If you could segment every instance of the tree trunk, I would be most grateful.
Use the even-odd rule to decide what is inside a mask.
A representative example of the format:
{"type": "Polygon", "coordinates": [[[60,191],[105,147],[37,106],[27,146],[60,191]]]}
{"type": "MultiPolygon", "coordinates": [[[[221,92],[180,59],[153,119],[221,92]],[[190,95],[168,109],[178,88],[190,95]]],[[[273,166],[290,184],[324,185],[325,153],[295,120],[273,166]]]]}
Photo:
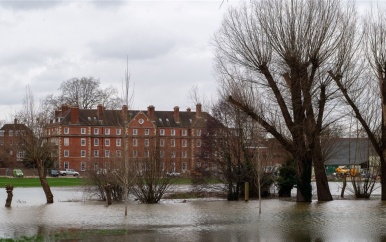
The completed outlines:
{"type": "Polygon", "coordinates": [[[5,207],[11,207],[12,200],[13,196],[13,186],[11,185],[6,185],[7,198],[6,201],[5,207]]]}
{"type": "Polygon", "coordinates": [[[381,170],[380,174],[381,192],[381,200],[386,201],[386,163],[385,165],[386,159],[386,150],[383,150],[383,158],[382,156],[380,160],[381,170]]]}
{"type": "Polygon", "coordinates": [[[297,161],[298,176],[297,181],[297,202],[311,202],[312,200],[312,195],[311,178],[312,164],[312,160],[309,158],[304,158],[297,161]]]}
{"type": "Polygon", "coordinates": [[[107,200],[107,205],[112,205],[112,186],[111,184],[107,184],[106,186],[105,184],[105,188],[107,200]]]}
{"type": "Polygon", "coordinates": [[[344,193],[346,188],[347,182],[347,175],[345,174],[343,174],[343,185],[341,193],[341,198],[344,198],[344,193]]]}
{"type": "Polygon", "coordinates": [[[327,174],[326,174],[323,160],[322,156],[320,143],[317,140],[315,143],[314,152],[314,156],[313,161],[314,165],[315,177],[317,192],[318,201],[331,201],[333,200],[329,187],[328,183],[327,174]]]}
{"type": "Polygon", "coordinates": [[[47,203],[54,203],[53,197],[54,197],[52,193],[49,185],[46,178],[46,171],[44,165],[42,161],[38,162],[36,162],[38,171],[39,179],[46,197],[47,203]]]}

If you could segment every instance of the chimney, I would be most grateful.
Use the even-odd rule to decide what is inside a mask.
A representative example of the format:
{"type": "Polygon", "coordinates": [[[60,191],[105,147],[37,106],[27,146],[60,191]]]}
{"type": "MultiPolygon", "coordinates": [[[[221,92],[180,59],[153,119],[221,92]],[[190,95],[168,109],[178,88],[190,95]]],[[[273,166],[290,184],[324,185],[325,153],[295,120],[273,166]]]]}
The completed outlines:
{"type": "Polygon", "coordinates": [[[202,106],[201,103],[197,103],[199,104],[196,104],[196,118],[201,118],[201,110],[202,106]]]}
{"type": "Polygon", "coordinates": [[[149,118],[151,121],[155,121],[155,107],[153,105],[149,105],[151,106],[148,106],[148,114],[147,114],[149,118]]]}
{"type": "Polygon", "coordinates": [[[128,114],[128,106],[126,105],[122,105],[122,109],[121,114],[124,119],[126,119],[128,114]]]}
{"type": "Polygon", "coordinates": [[[176,106],[174,108],[174,114],[173,114],[175,122],[178,123],[180,123],[179,108],[180,107],[176,106]]]}
{"type": "Polygon", "coordinates": [[[189,106],[186,110],[187,112],[191,112],[191,108],[189,106]]]}
{"type": "Polygon", "coordinates": [[[73,106],[75,107],[71,107],[70,112],[71,119],[69,120],[71,120],[71,124],[79,124],[79,107],[77,106],[73,106]]]}
{"type": "Polygon", "coordinates": [[[62,115],[62,111],[60,110],[55,110],[55,118],[63,116],[62,115]]]}
{"type": "Polygon", "coordinates": [[[62,113],[61,116],[65,116],[67,113],[69,109],[68,105],[64,104],[62,106],[62,111],[61,109],[62,113]]]}
{"type": "Polygon", "coordinates": [[[98,104],[97,109],[97,114],[98,120],[102,120],[103,118],[103,108],[102,104],[98,104]]]}
{"type": "Polygon", "coordinates": [[[18,122],[18,121],[15,117],[14,122],[15,126],[18,122]]]}

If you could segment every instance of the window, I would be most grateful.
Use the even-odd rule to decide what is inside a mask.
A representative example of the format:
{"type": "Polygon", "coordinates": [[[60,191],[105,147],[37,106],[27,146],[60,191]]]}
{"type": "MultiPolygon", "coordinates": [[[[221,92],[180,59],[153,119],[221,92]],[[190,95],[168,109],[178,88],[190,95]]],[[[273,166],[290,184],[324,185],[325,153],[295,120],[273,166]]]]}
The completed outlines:
{"type": "Polygon", "coordinates": [[[0,136],[4,136],[5,132],[4,130],[0,130],[0,136]]]}
{"type": "Polygon", "coordinates": [[[69,146],[69,138],[64,138],[63,142],[64,144],[64,146],[69,146]]]}
{"type": "Polygon", "coordinates": [[[133,150],[133,157],[137,157],[138,156],[137,151],[138,150],[133,150]]]}
{"type": "Polygon", "coordinates": [[[81,163],[81,171],[86,171],[86,163],[87,162],[83,161],[81,163]]]}
{"type": "Polygon", "coordinates": [[[94,157],[99,157],[99,151],[98,150],[94,150],[93,154],[94,152],[94,157]]]}
{"type": "Polygon", "coordinates": [[[149,145],[149,139],[145,139],[145,142],[144,140],[145,147],[148,147],[149,145]]]}
{"type": "Polygon", "coordinates": [[[105,146],[110,146],[110,139],[106,138],[108,139],[105,139],[105,146]]]}
{"type": "Polygon", "coordinates": [[[138,130],[137,129],[133,129],[133,135],[137,135],[138,134],[138,130]]]}
{"type": "Polygon", "coordinates": [[[160,135],[163,136],[165,135],[165,130],[164,129],[160,129],[160,135]]]}
{"type": "Polygon", "coordinates": [[[64,129],[64,134],[69,134],[69,129],[70,128],[66,127],[64,129]]]}
{"type": "Polygon", "coordinates": [[[121,151],[120,150],[116,150],[116,157],[121,157],[121,151]]]}
{"type": "Polygon", "coordinates": [[[110,150],[105,150],[105,157],[110,157],[110,150]]]}
{"type": "Polygon", "coordinates": [[[145,153],[145,158],[149,158],[150,156],[149,150],[146,150],[145,153]]]}
{"type": "Polygon", "coordinates": [[[81,157],[86,157],[86,150],[81,150],[81,157]]]}
{"type": "Polygon", "coordinates": [[[165,151],[160,151],[160,157],[163,158],[165,157],[165,151]]]}
{"type": "Polygon", "coordinates": [[[86,138],[81,138],[81,146],[86,146],[86,138]]]}
{"type": "Polygon", "coordinates": [[[171,147],[175,147],[175,140],[173,139],[171,139],[171,147]]]}
{"type": "Polygon", "coordinates": [[[175,130],[173,128],[171,131],[171,135],[174,136],[175,136],[175,130]]]}
{"type": "Polygon", "coordinates": [[[17,154],[17,160],[19,161],[23,159],[25,155],[25,151],[18,151],[17,154]]]}
{"type": "Polygon", "coordinates": [[[200,147],[201,145],[201,140],[197,140],[196,143],[197,147],[200,147]]]}
{"type": "Polygon", "coordinates": [[[171,154],[171,158],[175,158],[176,156],[176,155],[175,151],[172,151],[171,154]]]}
{"type": "Polygon", "coordinates": [[[86,134],[86,128],[81,128],[81,134],[86,134]]]}
{"type": "Polygon", "coordinates": [[[182,158],[187,158],[187,151],[182,151],[182,158]]]}
{"type": "Polygon", "coordinates": [[[110,128],[106,128],[105,130],[105,134],[108,135],[110,135],[110,128]]]}
{"type": "Polygon", "coordinates": [[[95,135],[99,134],[99,129],[98,128],[94,128],[94,134],[97,134],[95,135]]]}
{"type": "Polygon", "coordinates": [[[117,139],[116,142],[116,146],[121,146],[121,139],[117,139]]]}
{"type": "Polygon", "coordinates": [[[184,139],[182,141],[182,147],[187,147],[187,141],[188,140],[184,139]]]}
{"type": "Polygon", "coordinates": [[[69,157],[69,150],[64,150],[64,157],[69,157]]]}
{"type": "Polygon", "coordinates": [[[187,163],[186,162],[182,162],[182,171],[185,172],[186,172],[187,168],[187,163]]]}
{"type": "Polygon", "coordinates": [[[140,120],[139,118],[139,124],[143,124],[144,122],[145,121],[141,118],[140,120]]]}
{"type": "Polygon", "coordinates": [[[66,161],[64,163],[64,169],[69,169],[69,163],[70,162],[66,161]]]}
{"type": "Polygon", "coordinates": [[[117,135],[121,135],[121,129],[116,129],[116,133],[117,135]]]}
{"type": "Polygon", "coordinates": [[[99,146],[99,139],[98,138],[94,138],[94,146],[99,146]]]}
{"type": "Polygon", "coordinates": [[[196,132],[197,136],[201,136],[201,130],[197,130],[196,132]]]}
{"type": "Polygon", "coordinates": [[[164,139],[160,139],[160,146],[163,147],[164,147],[165,143],[164,139]]]}
{"type": "Polygon", "coordinates": [[[149,129],[145,129],[145,135],[149,135],[149,129]]]}
{"type": "Polygon", "coordinates": [[[137,139],[133,139],[133,146],[138,146],[138,140],[137,139]]]}
{"type": "Polygon", "coordinates": [[[182,130],[182,136],[187,136],[187,130],[182,130]]]}

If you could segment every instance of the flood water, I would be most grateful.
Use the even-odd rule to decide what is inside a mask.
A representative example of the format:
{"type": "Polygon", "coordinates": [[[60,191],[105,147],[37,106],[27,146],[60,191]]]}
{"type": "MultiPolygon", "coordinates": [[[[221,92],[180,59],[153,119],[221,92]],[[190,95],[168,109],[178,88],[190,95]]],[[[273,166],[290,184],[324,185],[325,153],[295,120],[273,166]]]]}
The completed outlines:
{"type": "MultiPolygon", "coordinates": [[[[11,208],[0,207],[0,238],[19,238],[23,236],[32,236],[37,234],[48,235],[58,231],[97,230],[125,230],[124,235],[98,236],[97,241],[229,241],[386,241],[386,202],[381,201],[378,195],[369,200],[337,199],[331,202],[320,202],[314,201],[309,204],[299,203],[276,199],[267,199],[262,201],[262,213],[259,214],[259,202],[255,200],[234,202],[230,202],[223,200],[188,200],[184,202],[180,200],[164,200],[160,204],[148,205],[130,201],[128,209],[129,215],[124,217],[124,204],[118,203],[106,207],[105,202],[87,200],[82,188],[52,188],[55,198],[54,204],[45,204],[45,197],[41,188],[15,188],[13,200],[11,208]]],[[[6,194],[5,189],[0,194],[0,200],[5,202],[6,194]]],[[[87,237],[78,241],[95,241],[96,239],[87,237]]],[[[334,194],[338,194],[339,186],[335,190],[331,189],[334,194]]],[[[56,240],[52,238],[46,240],[56,240]]]]}

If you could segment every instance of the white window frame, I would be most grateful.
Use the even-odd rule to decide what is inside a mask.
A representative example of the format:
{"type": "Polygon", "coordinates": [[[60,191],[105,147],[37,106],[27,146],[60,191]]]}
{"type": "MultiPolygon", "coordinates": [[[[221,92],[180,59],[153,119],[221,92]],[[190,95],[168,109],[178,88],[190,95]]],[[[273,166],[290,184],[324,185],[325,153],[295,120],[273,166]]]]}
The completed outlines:
{"type": "Polygon", "coordinates": [[[116,146],[119,147],[121,146],[121,139],[116,139],[116,146]]]}
{"type": "Polygon", "coordinates": [[[94,138],[93,144],[95,145],[93,146],[99,146],[99,138],[94,138]]]}
{"type": "Polygon", "coordinates": [[[103,157],[110,157],[110,150],[105,150],[105,156],[103,157]]]}
{"type": "Polygon", "coordinates": [[[149,129],[145,129],[144,133],[145,131],[145,135],[147,135],[147,137],[150,133],[150,130],[149,129]]]}
{"type": "Polygon", "coordinates": [[[176,146],[176,142],[175,139],[171,139],[171,147],[175,147],[176,146]]]}
{"type": "Polygon", "coordinates": [[[182,158],[187,158],[187,151],[182,151],[182,158]]]}
{"type": "Polygon", "coordinates": [[[201,136],[201,130],[197,130],[196,132],[196,136],[201,136]]]}
{"type": "Polygon", "coordinates": [[[160,129],[160,135],[163,136],[165,135],[165,130],[164,129],[160,129]]]}
{"type": "Polygon", "coordinates": [[[149,147],[149,139],[145,139],[144,142],[145,147],[149,147]]]}
{"type": "Polygon", "coordinates": [[[182,147],[187,147],[187,140],[186,139],[182,139],[182,147]]]}
{"type": "Polygon", "coordinates": [[[110,128],[106,128],[105,131],[105,135],[110,135],[110,128]]]}
{"type": "Polygon", "coordinates": [[[187,170],[187,162],[182,162],[182,171],[185,173],[187,170]]]}
{"type": "Polygon", "coordinates": [[[176,131],[177,130],[173,129],[171,131],[171,136],[175,136],[176,135],[176,131]]]}
{"type": "Polygon", "coordinates": [[[69,169],[70,165],[71,164],[67,161],[64,161],[64,169],[69,169]]]}
{"type": "Polygon", "coordinates": [[[86,161],[81,161],[81,171],[86,171],[86,161]]]}
{"type": "Polygon", "coordinates": [[[196,140],[196,145],[197,147],[201,147],[201,140],[199,139],[196,140]]]}
{"type": "Polygon", "coordinates": [[[134,158],[138,157],[138,153],[137,150],[133,150],[133,156],[134,158]]]}
{"type": "Polygon", "coordinates": [[[86,157],[86,150],[81,150],[81,157],[86,157]]]}
{"type": "Polygon", "coordinates": [[[137,139],[133,139],[133,146],[136,146],[134,147],[138,146],[138,140],[137,139]]]}
{"type": "Polygon", "coordinates": [[[94,128],[94,134],[97,135],[99,134],[99,128],[94,128]]]}
{"type": "Polygon", "coordinates": [[[121,129],[116,129],[116,135],[121,135],[121,129]]]}
{"type": "Polygon", "coordinates": [[[81,138],[81,146],[86,146],[86,138],[81,138]]]}
{"type": "Polygon", "coordinates": [[[95,157],[99,157],[99,150],[94,150],[93,153],[94,158],[95,157]]]}
{"type": "Polygon", "coordinates": [[[188,130],[184,129],[182,131],[182,136],[187,136],[187,131],[188,130]]]}
{"type": "Polygon", "coordinates": [[[64,132],[63,130],[64,134],[69,134],[69,127],[64,127],[64,132]]]}
{"type": "Polygon", "coordinates": [[[110,140],[111,139],[107,138],[105,140],[105,146],[110,146],[110,140]]]}
{"type": "Polygon", "coordinates": [[[69,146],[69,138],[63,138],[63,142],[64,146],[69,146]]]}
{"type": "Polygon", "coordinates": [[[165,145],[165,140],[164,139],[160,139],[160,147],[164,147],[165,145]]]}
{"type": "Polygon", "coordinates": [[[134,136],[138,135],[138,129],[133,129],[133,135],[136,135],[134,136]]]}
{"type": "Polygon", "coordinates": [[[65,157],[69,157],[69,150],[67,149],[65,149],[63,155],[65,157]]]}
{"type": "Polygon", "coordinates": [[[86,128],[81,128],[81,134],[86,134],[86,128]]]}

